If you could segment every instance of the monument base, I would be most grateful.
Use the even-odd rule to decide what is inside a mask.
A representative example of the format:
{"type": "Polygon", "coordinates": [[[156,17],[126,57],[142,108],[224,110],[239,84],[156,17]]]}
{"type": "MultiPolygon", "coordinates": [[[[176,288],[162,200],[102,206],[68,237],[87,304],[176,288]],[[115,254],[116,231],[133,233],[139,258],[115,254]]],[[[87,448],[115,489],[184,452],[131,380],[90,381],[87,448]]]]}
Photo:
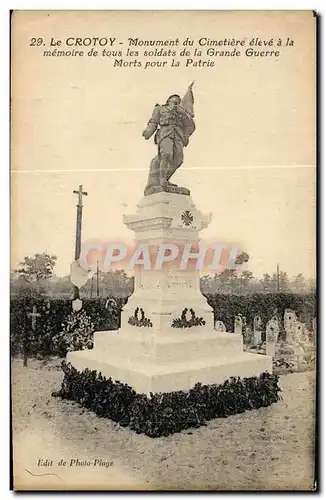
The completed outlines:
{"type": "MultiPolygon", "coordinates": [[[[278,376],[265,372],[256,377],[242,378],[233,377],[221,384],[203,385],[198,383],[188,391],[175,391],[146,395],[137,393],[128,385],[105,377],[94,370],[87,370],[79,371],[69,363],[63,363],[62,367],[64,375],[60,390],[51,395],[74,401],[99,416],[110,419],[124,427],[128,427],[138,433],[142,433],[153,438],[163,436],[167,436],[186,429],[199,427],[211,419],[223,418],[250,410],[268,406],[278,401],[280,389],[278,385],[278,376]]],[[[83,357],[89,363],[89,352],[77,357],[79,363],[83,357]]],[[[109,367],[116,369],[116,364],[109,367]]],[[[97,358],[95,366],[99,367],[97,358]]]]}
{"type": "Polygon", "coordinates": [[[185,331],[163,336],[152,334],[145,327],[142,332],[127,331],[116,331],[98,332],[94,334],[94,349],[67,353],[67,361],[79,371],[87,369],[96,371],[106,377],[129,385],[138,393],[147,394],[161,392],[168,392],[181,390],[186,391],[194,387],[196,383],[209,384],[220,384],[231,377],[249,377],[258,376],[263,372],[272,372],[272,357],[244,352],[242,348],[242,336],[234,333],[216,332],[201,332],[186,333],[185,331]]]}

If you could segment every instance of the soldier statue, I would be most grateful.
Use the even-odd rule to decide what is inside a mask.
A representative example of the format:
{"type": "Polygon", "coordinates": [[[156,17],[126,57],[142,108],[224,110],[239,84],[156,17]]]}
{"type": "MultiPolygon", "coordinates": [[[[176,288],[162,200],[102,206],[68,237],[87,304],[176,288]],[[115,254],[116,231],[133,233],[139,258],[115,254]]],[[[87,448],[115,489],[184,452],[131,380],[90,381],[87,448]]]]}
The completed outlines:
{"type": "Polygon", "coordinates": [[[183,163],[183,148],[188,145],[189,138],[195,130],[194,115],[193,107],[194,101],[192,90],[193,81],[183,98],[175,94],[170,96],[164,105],[156,104],[151,118],[142,134],[147,141],[155,132],[154,141],[158,148],[158,153],[156,157],[152,159],[150,166],[150,170],[147,184],[144,192],[145,196],[151,194],[162,191],[171,192],[190,195],[189,189],[179,187],[169,181],[174,173],[183,163]]]}

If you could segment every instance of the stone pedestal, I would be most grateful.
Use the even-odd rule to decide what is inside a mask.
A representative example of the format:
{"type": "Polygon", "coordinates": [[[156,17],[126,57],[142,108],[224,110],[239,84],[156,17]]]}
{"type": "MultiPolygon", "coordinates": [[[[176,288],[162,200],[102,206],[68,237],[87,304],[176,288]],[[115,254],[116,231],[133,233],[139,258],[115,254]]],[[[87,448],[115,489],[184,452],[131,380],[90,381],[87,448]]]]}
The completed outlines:
{"type": "Polygon", "coordinates": [[[123,309],[120,330],[116,331],[96,332],[94,336],[94,346],[92,350],[72,352],[67,355],[67,360],[78,370],[90,369],[100,372],[106,377],[126,383],[138,392],[146,393],[165,392],[190,389],[198,382],[206,384],[218,384],[231,377],[245,377],[256,376],[265,371],[272,372],[272,361],[270,357],[244,352],[241,334],[214,331],[213,311],[200,291],[199,272],[193,265],[184,270],[180,269],[180,259],[164,264],[161,269],[155,269],[155,260],[159,244],[178,244],[181,252],[183,245],[190,244],[196,246],[199,241],[199,232],[209,224],[210,216],[204,215],[197,209],[189,195],[161,192],[147,196],[140,202],[134,215],[125,216],[124,223],[135,232],[136,244],[150,247],[154,258],[149,271],[141,265],[136,266],[134,292],[123,309]]]}

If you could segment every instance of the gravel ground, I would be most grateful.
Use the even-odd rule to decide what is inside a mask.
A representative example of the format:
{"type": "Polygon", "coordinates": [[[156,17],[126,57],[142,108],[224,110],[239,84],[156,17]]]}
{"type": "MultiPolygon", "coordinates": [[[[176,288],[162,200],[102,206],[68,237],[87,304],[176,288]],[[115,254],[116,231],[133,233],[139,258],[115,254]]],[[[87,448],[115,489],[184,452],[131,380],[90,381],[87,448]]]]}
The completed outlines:
{"type": "Polygon", "coordinates": [[[314,481],[314,404],[315,372],[295,373],[280,376],[283,400],[267,408],[262,408],[226,418],[213,420],[204,427],[193,429],[167,437],[154,439],[133,432],[81,408],[75,403],[51,397],[51,393],[60,387],[62,373],[58,359],[28,361],[28,367],[23,367],[21,358],[12,361],[13,448],[14,470],[14,485],[16,490],[23,489],[141,489],[270,490],[312,490],[314,481]],[[84,465],[70,465],[70,459],[91,462],[84,465]],[[61,458],[67,464],[57,465],[61,458]],[[50,465],[42,465],[47,458],[50,465]],[[96,459],[103,462],[92,463],[96,459]]]}

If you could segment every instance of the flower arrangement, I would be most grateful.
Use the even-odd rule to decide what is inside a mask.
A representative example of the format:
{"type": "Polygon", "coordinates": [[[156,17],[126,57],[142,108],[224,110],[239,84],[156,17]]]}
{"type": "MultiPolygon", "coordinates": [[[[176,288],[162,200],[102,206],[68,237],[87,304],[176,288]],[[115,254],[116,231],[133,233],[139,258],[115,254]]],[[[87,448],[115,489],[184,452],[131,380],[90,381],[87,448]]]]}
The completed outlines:
{"type": "Polygon", "coordinates": [[[89,317],[83,309],[77,312],[74,311],[70,313],[64,323],[62,323],[62,329],[59,333],[52,337],[52,342],[54,350],[60,355],[65,356],[70,351],[89,349],[93,348],[93,341],[94,325],[89,317]]]}

